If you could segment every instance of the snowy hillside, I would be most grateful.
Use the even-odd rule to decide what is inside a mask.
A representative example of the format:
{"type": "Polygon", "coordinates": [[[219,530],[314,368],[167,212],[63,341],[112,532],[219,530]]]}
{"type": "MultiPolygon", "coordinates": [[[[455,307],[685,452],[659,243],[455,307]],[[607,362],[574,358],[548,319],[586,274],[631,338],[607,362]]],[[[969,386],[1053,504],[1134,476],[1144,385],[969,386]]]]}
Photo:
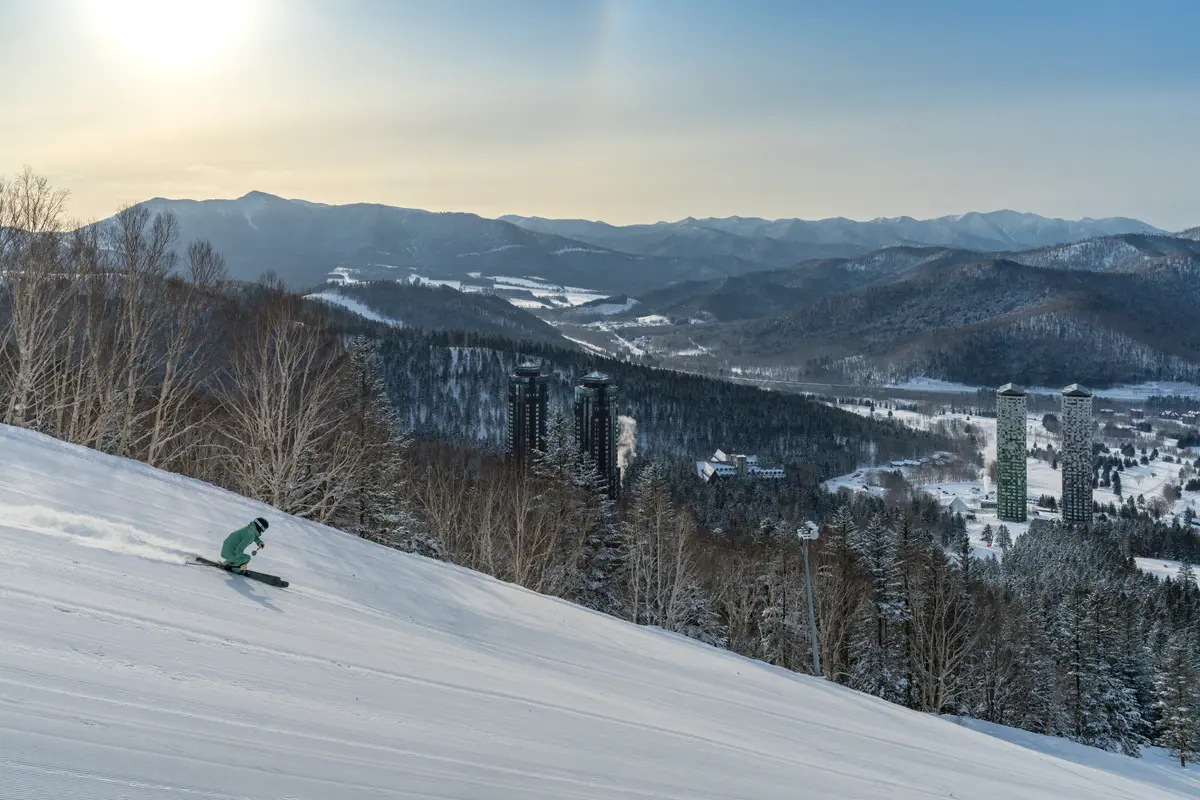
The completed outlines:
{"type": "Polygon", "coordinates": [[[1094,765],[1058,758],[832,685],[599,615],[456,568],[381,548],[320,525],[281,516],[266,507],[200,483],[12,428],[0,427],[0,771],[0,798],[86,798],[90,800],[443,798],[593,800],[612,798],[972,798],[976,800],[1195,797],[1200,791],[1191,771],[1160,780],[1140,762],[1100,753],[1094,765]],[[183,565],[189,551],[215,555],[224,533],[262,513],[273,521],[256,568],[285,576],[293,586],[281,591],[210,569],[183,565]]]}

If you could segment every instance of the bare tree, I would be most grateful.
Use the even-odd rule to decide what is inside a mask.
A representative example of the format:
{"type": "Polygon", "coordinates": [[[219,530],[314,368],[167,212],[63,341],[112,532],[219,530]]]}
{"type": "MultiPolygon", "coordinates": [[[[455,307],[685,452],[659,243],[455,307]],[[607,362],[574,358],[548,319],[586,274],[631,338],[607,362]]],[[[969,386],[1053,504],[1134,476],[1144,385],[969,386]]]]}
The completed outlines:
{"type": "Polygon", "coordinates": [[[0,334],[0,357],[9,382],[8,400],[4,407],[3,420],[6,424],[43,428],[54,414],[45,401],[51,396],[55,364],[62,354],[64,335],[60,321],[70,298],[70,281],[66,277],[61,242],[62,217],[67,193],[51,187],[46,179],[27,169],[10,182],[0,181],[0,279],[7,294],[9,313],[0,334]]]}
{"type": "Polygon", "coordinates": [[[155,466],[167,466],[187,456],[191,448],[178,446],[197,428],[206,422],[208,414],[188,414],[202,377],[211,370],[215,347],[214,326],[205,326],[204,322],[213,294],[219,290],[226,277],[225,262],[208,241],[195,241],[187,248],[187,280],[172,278],[159,282],[157,293],[169,312],[166,318],[167,335],[166,348],[161,360],[157,397],[150,415],[146,446],[146,461],[155,466]]]}
{"type": "Polygon", "coordinates": [[[344,415],[349,402],[347,381],[343,377],[344,357],[339,342],[320,318],[305,316],[299,302],[278,285],[264,288],[264,298],[233,345],[225,391],[225,451],[231,479],[240,492],[268,503],[285,512],[322,521],[337,512],[355,485],[355,474],[364,461],[344,427],[344,415]]]}
{"type": "Polygon", "coordinates": [[[912,622],[911,665],[918,689],[917,698],[919,710],[938,713],[950,707],[962,688],[965,677],[962,666],[974,647],[976,636],[971,604],[949,559],[942,551],[929,548],[920,555],[916,579],[910,584],[912,595],[910,599],[912,622]]]}
{"type": "Polygon", "coordinates": [[[156,412],[143,401],[162,366],[162,341],[172,310],[162,297],[165,282],[177,263],[177,257],[173,249],[179,224],[171,213],[154,214],[143,204],[120,210],[108,232],[107,247],[113,255],[115,271],[119,279],[119,311],[113,361],[110,367],[118,423],[114,448],[118,454],[128,457],[144,456],[144,441],[140,441],[141,422],[156,412]]]}
{"type": "Polygon", "coordinates": [[[629,605],[634,623],[658,625],[669,630],[676,630],[687,614],[687,592],[695,580],[695,564],[692,540],[695,534],[695,524],[690,515],[674,506],[670,499],[663,477],[654,464],[641,474],[634,490],[631,507],[624,528],[630,576],[629,585],[629,605]]]}

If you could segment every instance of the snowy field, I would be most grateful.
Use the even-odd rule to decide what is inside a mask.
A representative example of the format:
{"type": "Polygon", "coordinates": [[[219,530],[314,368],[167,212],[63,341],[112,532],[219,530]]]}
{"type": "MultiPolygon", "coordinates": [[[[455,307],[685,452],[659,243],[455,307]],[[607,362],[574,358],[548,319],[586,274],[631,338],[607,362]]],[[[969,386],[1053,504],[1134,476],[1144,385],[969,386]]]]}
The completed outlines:
{"type": "Polygon", "coordinates": [[[317,524],[297,520],[213,487],[11,428],[0,427],[0,763],[0,796],[8,800],[70,799],[103,800],[366,800],[453,798],[460,800],[793,800],[797,797],[868,800],[1066,800],[1156,800],[1200,797],[1195,770],[1175,774],[1174,783],[1148,776],[1144,762],[1095,751],[1093,764],[1047,754],[1062,742],[1015,743],[705,646],[605,617],[453,567],[388,550],[317,524]],[[215,553],[225,532],[260,514],[273,520],[256,567],[291,579],[292,588],[279,590],[208,568],[183,565],[186,552],[215,553]]]}
{"type": "Polygon", "coordinates": [[[521,290],[528,291],[535,297],[543,301],[547,307],[573,307],[605,298],[607,294],[583,288],[555,285],[547,282],[530,279],[504,276],[493,276],[486,279],[492,281],[495,290],[521,290]]]}
{"type": "MultiPolygon", "coordinates": [[[[529,292],[535,299],[516,297],[503,297],[513,305],[527,310],[569,308],[605,298],[608,294],[580,287],[563,286],[536,279],[502,276],[483,277],[479,272],[469,273],[469,277],[481,283],[465,283],[461,280],[425,277],[408,268],[413,273],[395,280],[419,285],[447,287],[466,293],[492,291],[518,291],[529,292]]],[[[362,282],[359,278],[359,271],[351,268],[340,267],[331,271],[329,281],[348,285],[362,282]]],[[[370,266],[392,269],[400,269],[393,265],[374,264],[370,266]]]]}
{"type": "MultiPolygon", "coordinates": [[[[1170,560],[1135,557],[1135,561],[1140,569],[1161,579],[1177,577],[1182,562],[1170,560]]],[[[1200,572],[1194,564],[1193,569],[1198,585],[1200,585],[1200,572]]]]}
{"type": "Polygon", "coordinates": [[[397,327],[403,327],[403,321],[380,314],[354,298],[347,297],[336,292],[328,291],[306,295],[304,298],[340,306],[367,319],[397,327]]]}

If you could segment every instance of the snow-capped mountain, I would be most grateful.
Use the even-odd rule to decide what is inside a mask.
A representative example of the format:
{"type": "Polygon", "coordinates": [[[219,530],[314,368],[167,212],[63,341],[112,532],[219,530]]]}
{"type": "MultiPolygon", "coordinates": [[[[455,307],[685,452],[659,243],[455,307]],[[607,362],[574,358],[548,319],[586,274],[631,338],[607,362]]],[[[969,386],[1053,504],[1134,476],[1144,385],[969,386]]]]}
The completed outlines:
{"type": "Polygon", "coordinates": [[[730,252],[787,252],[792,260],[828,256],[850,256],[870,250],[899,245],[933,245],[991,251],[1022,250],[1100,236],[1128,233],[1162,234],[1167,233],[1138,220],[1123,218],[1065,220],[1006,210],[985,213],[974,212],[925,220],[908,217],[880,218],[868,221],[834,218],[819,220],[783,219],[772,220],[738,217],[697,219],[689,218],[676,222],[621,227],[578,220],[553,220],[525,217],[504,217],[520,226],[549,234],[567,235],[635,253],[652,243],[659,253],[669,247],[685,247],[708,231],[720,231],[741,244],[730,252]]]}
{"type": "Polygon", "coordinates": [[[1186,265],[1190,262],[1200,265],[1200,240],[1175,236],[1153,236],[1130,234],[1102,237],[1013,254],[1011,259],[1023,264],[1055,269],[1080,270],[1095,272],[1120,271],[1129,272],[1149,269],[1162,264],[1173,263],[1186,265]]]}
{"type": "Polygon", "coordinates": [[[998,726],[958,724],[657,630],[636,626],[457,567],[389,549],[196,481],[0,425],[0,686],[0,797],[159,800],[164,798],[352,800],[452,797],[468,800],[793,799],[798,793],[831,800],[923,800],[935,796],[981,800],[1095,798],[1114,800],[1176,800],[1197,795],[1196,778],[1158,754],[1136,759],[998,726]],[[192,552],[213,556],[226,532],[258,516],[269,516],[268,548],[254,563],[291,581],[283,591],[185,561],[192,552]]]}

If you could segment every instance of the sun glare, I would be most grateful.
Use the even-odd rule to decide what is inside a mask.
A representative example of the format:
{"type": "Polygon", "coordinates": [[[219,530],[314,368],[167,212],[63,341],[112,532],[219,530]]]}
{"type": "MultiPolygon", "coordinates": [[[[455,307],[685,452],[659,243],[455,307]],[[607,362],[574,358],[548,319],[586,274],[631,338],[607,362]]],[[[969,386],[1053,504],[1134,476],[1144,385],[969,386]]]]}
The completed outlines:
{"type": "Polygon", "coordinates": [[[123,55],[143,61],[156,68],[173,69],[194,68],[214,63],[237,42],[248,26],[253,0],[93,0],[98,30],[111,47],[123,55]]]}

